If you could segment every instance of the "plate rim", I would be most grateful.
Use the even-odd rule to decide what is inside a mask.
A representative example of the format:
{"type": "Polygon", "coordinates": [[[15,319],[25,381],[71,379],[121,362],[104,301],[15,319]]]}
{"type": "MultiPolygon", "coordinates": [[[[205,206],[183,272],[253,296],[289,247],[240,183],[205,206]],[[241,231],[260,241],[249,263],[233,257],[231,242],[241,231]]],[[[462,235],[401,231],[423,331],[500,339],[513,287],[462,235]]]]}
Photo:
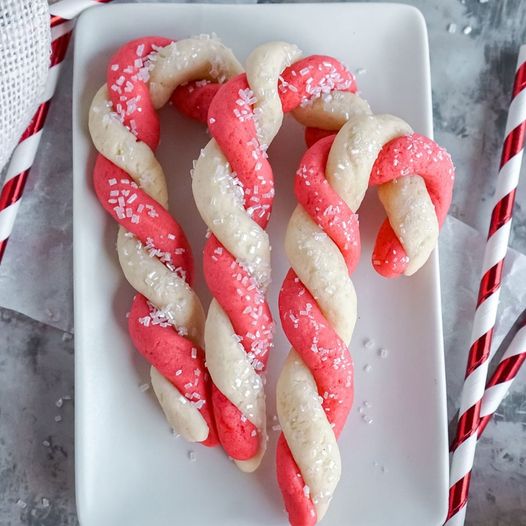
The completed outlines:
{"type": "MultiPolygon", "coordinates": [[[[85,10],[78,19],[74,34],[75,47],[74,54],[72,92],[73,219],[73,278],[75,345],[75,452],[75,493],[77,516],[80,524],[85,524],[85,505],[82,501],[82,465],[81,454],[84,449],[81,414],[85,413],[84,406],[84,396],[80,393],[82,382],[82,356],[84,351],[79,350],[83,329],[81,323],[83,307],[79,292],[79,279],[80,256],[76,241],[81,237],[81,224],[75,212],[80,178],[84,175],[83,169],[79,169],[78,152],[82,139],[78,132],[83,127],[80,121],[81,103],[77,77],[79,69],[77,65],[82,32],[94,24],[100,16],[109,16],[112,11],[126,13],[131,10],[158,9],[170,11],[185,10],[189,11],[205,7],[212,10],[226,10],[240,7],[251,10],[310,9],[337,5],[341,8],[350,10],[358,8],[367,10],[388,9],[407,12],[407,16],[415,17],[422,35],[423,48],[421,52],[425,67],[421,80],[424,85],[422,92],[425,96],[426,112],[425,116],[427,136],[433,137],[433,121],[429,41],[425,18],[421,11],[414,6],[400,3],[373,2],[369,3],[349,2],[320,2],[308,3],[222,4],[194,3],[180,4],[154,2],[156,3],[133,3],[111,4],[99,6],[103,11],[99,12],[98,8],[85,10]]],[[[437,499],[443,501],[443,520],[447,512],[447,505],[449,474],[449,463],[447,429],[447,412],[446,383],[439,258],[438,245],[433,252],[434,278],[432,282],[433,292],[433,302],[436,307],[434,314],[437,332],[435,344],[438,351],[435,356],[438,394],[437,415],[440,419],[443,432],[437,439],[442,443],[440,464],[443,470],[436,475],[444,480],[442,495],[437,495],[437,499]]]]}

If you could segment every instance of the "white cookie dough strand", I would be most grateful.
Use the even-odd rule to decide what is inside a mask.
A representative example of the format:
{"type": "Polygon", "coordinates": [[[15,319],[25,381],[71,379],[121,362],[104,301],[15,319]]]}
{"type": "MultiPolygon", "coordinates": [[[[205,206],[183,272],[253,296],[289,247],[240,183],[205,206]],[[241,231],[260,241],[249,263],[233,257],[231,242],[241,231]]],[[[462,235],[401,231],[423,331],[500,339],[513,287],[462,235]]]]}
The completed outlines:
{"type": "Polygon", "coordinates": [[[424,181],[420,176],[412,174],[379,186],[378,191],[379,198],[384,206],[390,225],[406,251],[408,261],[404,274],[409,276],[415,273],[425,263],[436,246],[439,234],[439,225],[434,206],[428,193],[424,181]]]}
{"type": "Polygon", "coordinates": [[[118,254],[122,269],[126,278],[133,288],[143,295],[156,307],[163,312],[181,336],[187,337],[202,348],[204,342],[203,337],[205,315],[201,302],[193,290],[179,273],[170,271],[157,257],[152,257],[142,243],[120,227],[117,242],[118,254]]]}
{"type": "Polygon", "coordinates": [[[159,372],[156,368],[150,367],[150,377],[153,389],[169,424],[175,430],[185,439],[190,442],[202,442],[208,437],[209,431],[207,423],[201,414],[191,402],[186,398],[163,376],[159,372]]]}
{"type": "Polygon", "coordinates": [[[252,90],[256,100],[254,107],[255,123],[260,143],[264,149],[270,144],[281,127],[283,119],[283,113],[281,101],[279,97],[276,80],[284,69],[301,57],[301,51],[297,46],[284,42],[270,42],[256,48],[248,57],[246,63],[246,71],[248,83],[252,90]]]}
{"type": "Polygon", "coordinates": [[[305,106],[300,106],[292,111],[294,118],[306,127],[311,127],[334,131],[337,132],[353,115],[369,115],[372,113],[368,102],[357,94],[349,92],[336,91],[327,96],[321,97],[317,99],[310,104],[305,106]]]}
{"type": "Polygon", "coordinates": [[[243,69],[229,48],[225,47],[217,38],[191,38],[172,43],[160,49],[153,60],[150,75],[150,93],[153,105],[157,109],[165,105],[176,87],[182,83],[194,80],[207,79],[213,80],[221,83],[238,74],[242,73],[243,69]]]}
{"type": "Polygon", "coordinates": [[[335,435],[322,406],[314,378],[299,355],[292,349],[287,358],[277,384],[277,410],[279,421],[294,459],[297,464],[316,510],[318,521],[324,516],[341,475],[341,458],[335,435]]]}
{"type": "Polygon", "coordinates": [[[298,205],[292,215],[287,228],[285,240],[285,249],[290,262],[301,281],[313,296],[324,315],[340,337],[346,342],[350,341],[356,320],[357,304],[356,295],[353,284],[348,275],[347,267],[344,258],[336,245],[332,240],[310,217],[302,207],[298,205]]]}

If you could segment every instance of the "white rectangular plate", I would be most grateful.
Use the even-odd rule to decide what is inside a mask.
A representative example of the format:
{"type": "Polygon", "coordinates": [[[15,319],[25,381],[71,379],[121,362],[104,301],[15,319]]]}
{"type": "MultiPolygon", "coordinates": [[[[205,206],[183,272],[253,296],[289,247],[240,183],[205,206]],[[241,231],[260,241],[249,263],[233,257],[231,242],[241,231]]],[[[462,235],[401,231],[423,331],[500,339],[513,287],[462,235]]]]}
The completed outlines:
{"type": "MultiPolygon", "coordinates": [[[[83,15],[76,29],[73,103],[76,374],[76,485],[79,517],[83,526],[138,526],[209,525],[220,526],[285,525],[286,521],[274,471],[275,432],[270,431],[271,439],[263,466],[253,475],[241,474],[219,449],[209,450],[173,437],[151,392],[142,393],[138,386],[148,381],[147,366],[129,342],[125,318],[133,293],[120,271],[115,248],[116,226],[97,203],[91,184],[95,153],[86,128],[90,100],[103,81],[108,58],[127,40],[148,34],[179,39],[201,33],[217,33],[242,62],[254,47],[269,40],[285,40],[297,44],[306,54],[331,54],[355,70],[366,70],[357,78],[361,89],[376,113],[391,112],[405,119],[419,132],[431,136],[432,124],[427,32],[420,12],[407,6],[380,4],[238,5],[148,5],[118,5],[93,9],[83,15]],[[189,451],[194,450],[197,462],[189,462],[189,451]]],[[[351,346],[356,366],[356,402],[340,440],[343,462],[343,476],[324,524],[337,526],[416,525],[442,525],[447,504],[447,452],[445,391],[438,264],[437,254],[411,279],[386,280],[375,274],[370,263],[372,240],[384,215],[374,192],[370,192],[360,212],[363,247],[362,261],[353,278],[358,294],[359,318],[351,346]],[[374,422],[366,424],[358,410],[366,400],[370,405],[365,412],[374,422]],[[387,359],[377,355],[380,348],[388,350],[387,359]],[[373,340],[372,349],[363,347],[366,338],[373,340]]],[[[169,107],[161,112],[162,140],[158,153],[168,178],[172,211],[191,239],[197,266],[197,289],[205,305],[210,301],[203,282],[200,260],[205,231],[192,200],[189,169],[208,139],[201,125],[185,119],[169,107]]],[[[274,384],[289,347],[278,324],[277,293],[288,266],[282,247],[286,223],[294,206],[293,175],[304,149],[302,129],[289,116],[269,152],[276,180],[277,195],[269,232],[273,243],[273,283],[268,297],[277,321],[276,349],[270,360],[267,385],[269,418],[275,414],[274,384]]]]}

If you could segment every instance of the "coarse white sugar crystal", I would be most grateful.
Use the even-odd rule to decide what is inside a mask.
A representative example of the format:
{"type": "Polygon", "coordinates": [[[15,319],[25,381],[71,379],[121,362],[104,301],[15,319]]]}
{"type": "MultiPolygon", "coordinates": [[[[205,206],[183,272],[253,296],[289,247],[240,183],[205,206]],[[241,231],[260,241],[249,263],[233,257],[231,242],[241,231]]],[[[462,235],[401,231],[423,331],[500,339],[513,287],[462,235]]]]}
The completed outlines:
{"type": "Polygon", "coordinates": [[[389,351],[388,350],[384,348],[380,348],[378,352],[378,355],[382,358],[384,359],[388,357],[389,353],[389,351]]]}
{"type": "Polygon", "coordinates": [[[304,485],[303,489],[303,493],[306,498],[309,498],[310,494],[310,487],[308,485],[304,485]]]}
{"type": "Polygon", "coordinates": [[[454,23],[450,23],[447,27],[448,32],[451,33],[455,33],[457,29],[457,25],[454,23]]]}
{"type": "Polygon", "coordinates": [[[111,66],[111,70],[114,71],[118,71],[120,66],[118,65],[120,64],[112,64],[111,66]]]}
{"type": "Polygon", "coordinates": [[[196,462],[196,456],[194,451],[193,450],[189,450],[191,451],[188,451],[188,458],[190,461],[191,462],[196,462]]]}
{"type": "Polygon", "coordinates": [[[204,400],[199,400],[196,402],[192,402],[192,404],[196,409],[201,410],[204,405],[205,405],[206,401],[204,400]]]}
{"type": "Polygon", "coordinates": [[[471,34],[472,30],[472,27],[468,25],[469,26],[465,26],[462,31],[464,35],[468,35],[471,34]]]}
{"type": "Polygon", "coordinates": [[[144,383],[139,386],[139,390],[142,392],[147,392],[145,391],[149,390],[150,386],[148,383],[144,383]]]}
{"type": "Polygon", "coordinates": [[[42,506],[45,508],[48,508],[50,505],[50,503],[48,499],[44,497],[44,498],[41,499],[42,506]]]}
{"type": "Polygon", "coordinates": [[[62,421],[62,417],[61,415],[57,415],[54,417],[54,421],[57,422],[57,423],[62,421]]]}
{"type": "Polygon", "coordinates": [[[42,445],[45,447],[49,448],[51,445],[51,444],[48,440],[44,440],[43,442],[42,440],[42,445]]]}
{"type": "Polygon", "coordinates": [[[367,415],[363,415],[362,420],[367,424],[372,424],[373,422],[373,418],[367,415]]]}
{"type": "Polygon", "coordinates": [[[63,405],[63,400],[64,399],[60,398],[56,400],[55,404],[57,408],[61,408],[63,405]]]}
{"type": "Polygon", "coordinates": [[[145,316],[138,319],[139,323],[144,326],[147,327],[150,325],[151,320],[150,316],[145,316]]]}
{"type": "Polygon", "coordinates": [[[364,372],[368,373],[372,371],[372,366],[370,364],[366,364],[363,369],[364,371],[364,372]]]}
{"type": "Polygon", "coordinates": [[[25,509],[27,507],[27,503],[23,500],[19,498],[16,503],[18,507],[22,508],[20,509],[25,509]]]}

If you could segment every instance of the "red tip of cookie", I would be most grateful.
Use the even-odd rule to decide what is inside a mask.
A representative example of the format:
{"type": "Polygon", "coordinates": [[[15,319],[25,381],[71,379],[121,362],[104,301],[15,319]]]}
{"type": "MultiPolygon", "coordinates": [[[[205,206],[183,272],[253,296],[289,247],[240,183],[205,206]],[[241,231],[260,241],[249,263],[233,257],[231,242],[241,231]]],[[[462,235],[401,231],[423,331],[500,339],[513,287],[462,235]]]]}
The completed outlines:
{"type": "Polygon", "coordinates": [[[293,458],[284,436],[282,432],[278,440],[276,455],[276,465],[277,481],[283,495],[284,502],[291,526],[314,526],[317,521],[317,515],[315,507],[305,490],[305,483],[293,458]]]}
{"type": "Polygon", "coordinates": [[[212,397],[219,439],[227,455],[236,460],[247,460],[253,457],[257,454],[259,447],[259,438],[256,427],[246,418],[242,414],[237,407],[232,404],[214,385],[212,388],[212,397]]]}
{"type": "Polygon", "coordinates": [[[208,383],[208,373],[205,366],[204,352],[190,340],[179,334],[164,314],[151,305],[144,296],[138,294],[134,298],[128,320],[128,327],[133,344],[152,366],[156,368],[165,378],[171,382],[182,395],[200,411],[209,428],[209,434],[206,440],[201,443],[207,446],[214,446],[218,444],[218,440],[215,425],[212,414],[212,408],[208,383]]]}
{"type": "Polygon", "coordinates": [[[374,268],[378,273],[384,277],[389,278],[397,277],[403,275],[408,263],[408,258],[404,248],[395,234],[388,220],[385,220],[380,229],[377,237],[371,259],[374,268]]]}

